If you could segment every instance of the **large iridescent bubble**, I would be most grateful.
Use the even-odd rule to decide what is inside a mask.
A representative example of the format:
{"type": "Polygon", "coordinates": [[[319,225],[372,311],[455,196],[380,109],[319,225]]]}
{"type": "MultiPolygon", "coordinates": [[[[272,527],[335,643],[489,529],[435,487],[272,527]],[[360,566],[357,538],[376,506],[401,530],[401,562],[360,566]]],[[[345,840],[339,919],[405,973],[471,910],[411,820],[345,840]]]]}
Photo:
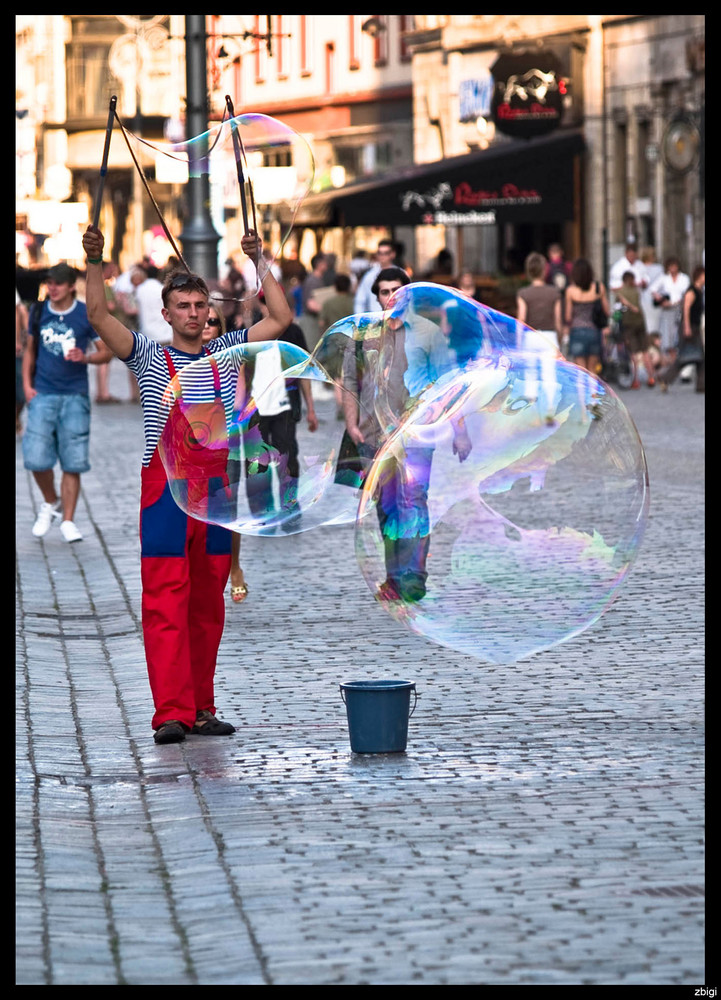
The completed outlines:
{"type": "Polygon", "coordinates": [[[649,500],[645,455],[634,425],[621,400],[596,376],[565,360],[551,339],[444,286],[418,282],[396,291],[386,312],[347,317],[329,329],[311,355],[284,342],[234,347],[213,356],[239,374],[235,403],[218,417],[205,357],[184,368],[168,387],[159,449],[176,502],[191,515],[248,534],[293,533],[323,526],[354,523],[358,568],[372,594],[398,623],[434,642],[490,662],[512,662],[565,641],[593,624],[610,604],[634,562],[645,529],[649,500]],[[327,396],[333,411],[301,444],[296,472],[263,429],[264,393],[276,394],[292,379],[305,381],[327,396]],[[274,351],[275,374],[261,393],[253,389],[256,370],[265,369],[274,351]],[[335,407],[341,407],[345,420],[336,420],[335,407]]]}
{"type": "Polygon", "coordinates": [[[342,453],[343,425],[335,418],[334,383],[327,371],[302,348],[279,340],[235,346],[203,357],[180,369],[168,385],[157,420],[161,431],[158,447],[175,503],[191,516],[247,535],[293,534],[326,525],[355,522],[357,515],[362,477],[356,467],[344,466],[342,453]],[[316,395],[320,389],[325,407],[317,401],[318,427],[311,431],[293,419],[292,393],[302,409],[304,392],[316,395]],[[234,399],[219,397],[213,371],[219,371],[218,383],[235,385],[234,399]]]}
{"type": "Polygon", "coordinates": [[[645,528],[649,499],[645,457],[635,426],[619,398],[598,378],[566,360],[546,337],[445,287],[419,283],[401,288],[376,324],[377,336],[369,370],[373,382],[378,447],[364,485],[356,528],[356,555],[367,586],[394,619],[430,640],[489,662],[510,662],[560,643],[593,624],[610,604],[633,563],[645,528]]]}
{"type": "MultiPolygon", "coordinates": [[[[267,212],[272,218],[273,237],[266,248],[278,257],[291,232],[296,213],[312,186],[315,167],[312,149],[305,138],[283,122],[264,114],[250,113],[227,118],[203,134],[179,142],[151,143],[123,129],[125,139],[130,147],[138,167],[145,177],[152,170],[157,180],[183,182],[189,178],[207,176],[211,189],[213,202],[224,206],[221,216],[214,221],[223,235],[226,214],[237,218],[235,246],[226,247],[230,253],[239,248],[240,238],[247,227],[263,232],[267,212]]],[[[259,288],[251,283],[239,298],[254,296],[259,288]]],[[[185,236],[191,240],[194,234],[186,228],[185,236]]]]}

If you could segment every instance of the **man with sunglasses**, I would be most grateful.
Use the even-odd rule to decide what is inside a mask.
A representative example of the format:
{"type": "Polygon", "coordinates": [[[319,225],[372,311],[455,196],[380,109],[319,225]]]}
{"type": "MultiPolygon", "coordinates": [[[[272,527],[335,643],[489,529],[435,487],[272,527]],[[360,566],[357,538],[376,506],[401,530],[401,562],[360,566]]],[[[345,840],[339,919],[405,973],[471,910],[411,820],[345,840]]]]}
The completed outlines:
{"type": "Polygon", "coordinates": [[[142,617],[146,659],[155,708],[152,724],[156,743],[182,742],[188,732],[212,736],[231,735],[235,727],[215,717],[214,676],[225,616],[224,593],[231,565],[231,532],[186,515],[173,500],[157,447],[161,432],[161,400],[173,375],[207,353],[212,360],[207,372],[210,399],[217,388],[226,414],[232,410],[238,373],[229,357],[220,352],[242,343],[277,339],[293,320],[285,294],[262,255],[262,241],[253,230],[241,240],[242,249],[255,263],[269,313],[247,330],[233,330],[204,344],[203,334],[209,311],[209,289],[202,278],[189,272],[176,272],[163,285],[163,317],[173,334],[167,347],[124,327],[107,309],[102,280],[103,233],[91,225],[82,238],[87,259],[86,300],[90,323],[109,348],[138,378],[144,414],[145,449],[141,482],[141,539],[142,617]]]}

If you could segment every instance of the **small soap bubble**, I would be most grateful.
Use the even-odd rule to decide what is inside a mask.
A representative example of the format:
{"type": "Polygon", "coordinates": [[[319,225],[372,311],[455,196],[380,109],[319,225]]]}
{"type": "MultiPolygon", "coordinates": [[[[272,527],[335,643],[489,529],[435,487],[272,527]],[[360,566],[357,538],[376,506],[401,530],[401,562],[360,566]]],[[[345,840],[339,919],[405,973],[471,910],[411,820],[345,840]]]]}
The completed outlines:
{"type": "Polygon", "coordinates": [[[343,427],[334,412],[334,384],[327,372],[302,348],[280,340],[239,345],[205,356],[180,369],[167,388],[158,421],[162,430],[158,447],[175,503],[190,516],[243,534],[264,535],[300,533],[325,524],[353,523],[357,516],[361,477],[346,479],[339,474],[343,427]],[[301,420],[303,384],[317,399],[318,426],[312,432],[301,420]],[[218,397],[214,374],[217,369],[222,384],[230,379],[235,388],[233,396],[218,397]]]}
{"type": "MultiPolygon", "coordinates": [[[[222,219],[215,219],[214,224],[225,238],[233,238],[227,249],[231,255],[240,250],[240,240],[246,228],[264,232],[264,213],[272,206],[272,235],[263,250],[269,254],[269,263],[279,258],[291,232],[297,212],[312,186],[315,169],[313,153],[306,139],[280,120],[263,114],[249,113],[225,119],[205,133],[179,142],[151,143],[124,130],[135,156],[138,167],[144,172],[152,168],[157,176],[184,183],[189,178],[207,177],[215,203],[234,208],[235,223],[233,228],[222,219]]],[[[259,287],[254,276],[242,293],[233,295],[238,302],[257,295],[259,287]]]]}

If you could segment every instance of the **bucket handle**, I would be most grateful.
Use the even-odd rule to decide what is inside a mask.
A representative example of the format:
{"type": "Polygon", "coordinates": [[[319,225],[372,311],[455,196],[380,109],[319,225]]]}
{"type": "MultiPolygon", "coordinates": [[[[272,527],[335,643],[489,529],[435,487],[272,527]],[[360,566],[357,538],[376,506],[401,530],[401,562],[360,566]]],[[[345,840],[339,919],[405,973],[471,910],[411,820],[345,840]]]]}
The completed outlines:
{"type": "MultiPolygon", "coordinates": [[[[412,691],[414,697],[414,701],[413,706],[409,713],[409,719],[413,715],[417,705],[418,695],[415,686],[413,686],[412,691]]],[[[345,694],[342,684],[340,687],[340,692],[343,703],[347,705],[345,694]]]]}

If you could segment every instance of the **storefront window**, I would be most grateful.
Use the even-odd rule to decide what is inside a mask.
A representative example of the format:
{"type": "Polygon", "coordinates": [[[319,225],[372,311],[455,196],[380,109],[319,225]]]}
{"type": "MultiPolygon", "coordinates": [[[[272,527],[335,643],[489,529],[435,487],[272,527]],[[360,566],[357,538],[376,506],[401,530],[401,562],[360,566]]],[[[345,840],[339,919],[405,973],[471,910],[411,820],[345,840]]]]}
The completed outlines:
{"type": "Polygon", "coordinates": [[[108,60],[110,48],[109,44],[70,44],[67,62],[67,110],[69,118],[90,118],[107,114],[109,96],[111,88],[108,60]]]}

